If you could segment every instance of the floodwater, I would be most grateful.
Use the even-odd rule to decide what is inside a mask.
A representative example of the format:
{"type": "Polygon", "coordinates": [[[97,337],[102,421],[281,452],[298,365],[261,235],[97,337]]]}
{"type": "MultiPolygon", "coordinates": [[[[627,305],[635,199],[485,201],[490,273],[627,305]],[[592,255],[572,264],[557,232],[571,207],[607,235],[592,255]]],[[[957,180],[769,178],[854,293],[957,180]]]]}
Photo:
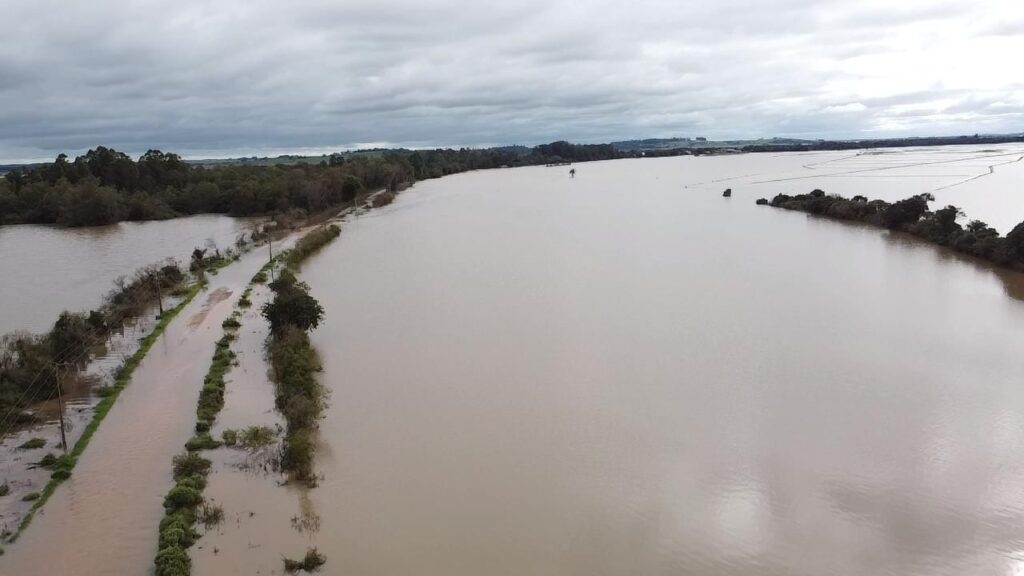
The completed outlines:
{"type": "Polygon", "coordinates": [[[193,249],[214,245],[222,249],[233,246],[239,235],[250,231],[254,220],[214,215],[204,215],[165,221],[121,223],[109,226],[77,228],[31,225],[4,226],[0,228],[0,334],[21,330],[43,332],[49,329],[62,310],[78,312],[90,310],[98,306],[120,276],[129,276],[138,269],[173,257],[186,264],[193,249]]]}
{"type": "MultiPolygon", "coordinates": [[[[197,576],[282,573],[282,556],[299,557],[312,545],[327,556],[324,575],[718,574],[735,575],[1020,574],[1024,569],[1024,359],[1024,278],[888,232],[755,205],[755,198],[813,189],[894,199],[928,191],[1005,231],[1024,218],[1022,149],[1002,146],[997,153],[967,147],[893,151],[860,156],[847,152],[652,159],[578,164],[575,180],[561,167],[475,172],[419,183],[392,204],[344,224],[342,237],[311,259],[300,274],[326,309],[326,321],[312,336],[323,358],[330,405],[319,432],[318,488],[279,486],[280,477],[237,451],[218,449],[206,495],[224,507],[225,519],[190,551],[197,576]]],[[[99,431],[72,477],[0,561],[0,574],[144,574],[152,565],[162,496],[170,485],[169,458],[189,436],[199,384],[230,305],[260,262],[231,266],[216,277],[234,296],[214,306],[195,334],[187,331],[205,295],[171,325],[99,431]]],[[[255,311],[267,294],[259,288],[239,334],[239,364],[228,377],[226,405],[215,429],[279,423],[258,347],[266,333],[255,311]]]]}
{"type": "Polygon", "coordinates": [[[258,249],[209,277],[210,285],[171,322],[135,372],[129,386],[124,390],[79,460],[71,478],[61,485],[21,537],[0,556],[0,574],[24,575],[74,573],[102,576],[148,573],[155,557],[159,522],[163,515],[162,498],[172,484],[171,460],[192,434],[197,398],[214,350],[214,343],[223,333],[221,325],[252,276],[266,262],[266,254],[258,249]]]}
{"type": "MultiPolygon", "coordinates": [[[[535,168],[471,173],[418,184],[392,206],[351,224],[339,240],[309,262],[302,275],[327,310],[327,323],[314,333],[333,398],[321,430],[320,485],[309,495],[320,529],[303,539],[327,555],[324,575],[708,574],[807,575],[1019,574],[1024,567],[1024,303],[1013,296],[1022,279],[885,232],[754,205],[754,198],[781,191],[804,192],[819,183],[732,184],[734,197],[721,198],[722,183],[703,184],[735,172],[763,179],[830,155],[677,158],[580,164],[574,180],[563,169],[535,168]]],[[[280,567],[280,555],[302,555],[291,526],[279,521],[282,542],[233,557],[236,575],[280,567]]],[[[993,222],[1002,211],[966,185],[939,193],[940,201],[960,201],[993,222]]],[[[925,172],[915,185],[899,177],[898,198],[965,177],[925,172]]],[[[846,183],[876,198],[892,181],[877,178],[846,183]]]]}

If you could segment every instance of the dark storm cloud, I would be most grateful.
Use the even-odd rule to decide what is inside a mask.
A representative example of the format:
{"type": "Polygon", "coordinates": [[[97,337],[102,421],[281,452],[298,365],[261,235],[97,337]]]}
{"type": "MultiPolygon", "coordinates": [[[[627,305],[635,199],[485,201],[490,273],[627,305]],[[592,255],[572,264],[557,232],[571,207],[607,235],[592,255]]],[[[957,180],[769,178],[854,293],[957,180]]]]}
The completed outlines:
{"type": "Polygon", "coordinates": [[[96,1],[88,3],[7,0],[3,16],[5,32],[0,38],[0,159],[36,159],[104,144],[137,153],[154,146],[195,156],[333,149],[374,142],[413,146],[533,143],[559,138],[587,141],[656,136],[754,137],[768,135],[839,137],[1020,130],[1023,76],[1008,60],[1024,39],[1024,10],[1013,0],[947,1],[734,0],[721,2],[644,0],[639,2],[532,0],[493,3],[444,0],[353,2],[185,1],[96,1]]]}

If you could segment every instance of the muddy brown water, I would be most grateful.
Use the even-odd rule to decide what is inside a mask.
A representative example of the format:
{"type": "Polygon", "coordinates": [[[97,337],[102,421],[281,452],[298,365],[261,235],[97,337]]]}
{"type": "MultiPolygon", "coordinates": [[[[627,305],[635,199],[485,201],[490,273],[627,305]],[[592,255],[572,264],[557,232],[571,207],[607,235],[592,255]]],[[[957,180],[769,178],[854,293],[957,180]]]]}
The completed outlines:
{"type": "MultiPolygon", "coordinates": [[[[1024,561],[1024,392],[1021,379],[1024,309],[1021,275],[1002,272],[901,236],[753,205],[754,198],[814,189],[895,199],[929,190],[1003,230],[1022,218],[1020,161],[995,166],[983,148],[904,150],[883,158],[837,153],[660,159],[579,164],[575,180],[559,167],[476,172],[418,184],[389,206],[347,224],[341,238],[312,259],[301,273],[328,312],[325,324],[312,336],[324,359],[331,404],[320,431],[319,488],[279,487],[277,476],[237,470],[238,452],[221,451],[206,494],[224,506],[226,519],[192,549],[195,575],[281,573],[281,556],[299,557],[311,545],[327,555],[327,575],[632,574],[1018,574],[1024,561]]],[[[0,573],[144,574],[150,569],[162,496],[170,483],[168,460],[189,435],[198,385],[183,394],[166,388],[205,372],[220,323],[247,277],[240,276],[234,295],[206,318],[212,334],[192,353],[172,352],[197,338],[164,338],[171,358],[196,358],[173,367],[155,355],[140,387],[133,384],[104,424],[72,479],[0,562],[0,573]]],[[[222,426],[278,422],[257,349],[262,336],[251,311],[242,327],[240,372],[231,374],[222,426]]],[[[180,337],[189,314],[175,324],[180,337]]]]}
{"type": "MultiPolygon", "coordinates": [[[[321,529],[307,540],[329,556],[323,573],[341,575],[746,574],[1017,574],[1024,559],[1024,304],[1012,295],[1021,280],[886,233],[753,205],[753,200],[786,186],[796,192],[815,186],[733,184],[733,198],[720,198],[722,184],[690,184],[720,177],[701,170],[774,171],[763,157],[641,160],[578,165],[575,180],[560,169],[535,168],[474,173],[418,184],[391,207],[359,221],[308,265],[302,274],[329,313],[313,339],[325,358],[324,380],[332,391],[331,407],[322,427],[321,484],[311,496],[321,529]]],[[[962,178],[959,173],[898,180],[899,195],[962,178]]],[[[251,573],[256,561],[243,556],[237,574],[251,573]]],[[[276,553],[297,554],[289,534],[276,553]]],[[[971,198],[977,213],[984,199],[971,198]]]]}
{"type": "Polygon", "coordinates": [[[165,221],[143,222],[126,222],[108,226],[77,228],[32,225],[0,226],[0,335],[17,330],[42,332],[50,328],[62,310],[81,312],[97,307],[119,276],[130,275],[140,268],[171,258],[187,263],[193,248],[215,245],[222,249],[233,246],[239,234],[250,232],[257,219],[237,218],[215,215],[203,215],[165,221]]]}
{"type": "Polygon", "coordinates": [[[0,556],[0,574],[33,575],[71,573],[98,575],[146,574],[150,570],[156,550],[157,526],[163,514],[162,499],[172,483],[171,456],[182,451],[195,423],[196,400],[213,353],[215,341],[222,335],[221,323],[231,313],[233,304],[254,274],[266,262],[266,254],[258,249],[209,278],[210,286],[176,316],[136,370],[129,386],[123,391],[76,466],[72,477],[58,489],[24,534],[0,556]]]}

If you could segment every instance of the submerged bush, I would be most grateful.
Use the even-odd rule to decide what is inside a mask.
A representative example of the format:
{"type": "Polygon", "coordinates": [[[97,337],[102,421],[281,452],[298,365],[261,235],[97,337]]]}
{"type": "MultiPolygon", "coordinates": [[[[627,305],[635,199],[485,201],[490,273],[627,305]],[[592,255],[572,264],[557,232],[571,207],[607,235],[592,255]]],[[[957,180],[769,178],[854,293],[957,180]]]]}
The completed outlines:
{"type": "Polygon", "coordinates": [[[326,557],[318,552],[316,548],[309,548],[302,560],[292,560],[284,557],[284,568],[287,573],[294,573],[303,570],[309,572],[317,571],[326,561],[326,557]]]}
{"type": "Polygon", "coordinates": [[[287,266],[294,268],[334,239],[340,235],[341,231],[337,225],[331,225],[312,230],[297,241],[295,245],[288,253],[286,259],[287,266]]]}
{"type": "Polygon", "coordinates": [[[33,450],[43,448],[46,444],[46,440],[42,438],[35,437],[26,441],[17,447],[17,450],[33,450]]]}
{"type": "Polygon", "coordinates": [[[164,501],[164,508],[172,511],[184,508],[192,508],[199,505],[203,500],[200,491],[195,487],[179,482],[168,493],[164,501]]]}
{"type": "Polygon", "coordinates": [[[37,464],[37,466],[45,468],[51,468],[56,465],[58,459],[56,455],[52,453],[47,453],[37,464]]]}
{"type": "Polygon", "coordinates": [[[217,449],[221,444],[208,433],[204,432],[194,436],[186,443],[185,448],[190,452],[195,452],[199,450],[217,449]]]}
{"type": "Polygon", "coordinates": [[[38,492],[31,492],[23,496],[21,500],[27,502],[34,501],[40,498],[41,494],[38,492]]]}
{"type": "Polygon", "coordinates": [[[190,574],[191,562],[185,548],[178,546],[167,546],[159,550],[155,560],[155,576],[187,576],[190,574]]]}
{"type": "Polygon", "coordinates": [[[270,445],[275,441],[276,434],[273,428],[265,426],[249,426],[238,433],[237,442],[241,447],[252,450],[270,445]]]}
{"type": "Polygon", "coordinates": [[[8,483],[5,481],[0,485],[0,497],[2,497],[8,495],[10,491],[10,487],[8,483]]]}
{"type": "Polygon", "coordinates": [[[207,503],[203,503],[199,510],[198,519],[207,529],[220,524],[223,522],[224,516],[223,508],[218,505],[207,503]]]}
{"type": "Polygon", "coordinates": [[[197,415],[196,432],[201,433],[207,433],[224,404],[225,383],[224,378],[236,356],[230,349],[231,336],[225,335],[217,342],[209,370],[204,380],[197,407],[197,415]]]}
{"type": "Polygon", "coordinates": [[[212,465],[211,461],[201,456],[195,452],[184,452],[173,457],[173,472],[175,480],[179,480],[187,477],[196,476],[204,476],[208,474],[212,465]]]}

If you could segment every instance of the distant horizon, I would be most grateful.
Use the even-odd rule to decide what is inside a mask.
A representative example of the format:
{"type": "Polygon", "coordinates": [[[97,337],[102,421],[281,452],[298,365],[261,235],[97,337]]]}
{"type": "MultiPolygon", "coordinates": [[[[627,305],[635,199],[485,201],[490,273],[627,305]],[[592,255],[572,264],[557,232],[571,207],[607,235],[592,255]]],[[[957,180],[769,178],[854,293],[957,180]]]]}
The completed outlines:
{"type": "Polygon", "coordinates": [[[59,151],[50,156],[27,159],[0,159],[0,166],[32,165],[53,162],[57,155],[63,153],[72,159],[100,146],[104,146],[125,153],[134,158],[138,158],[148,150],[160,150],[164,152],[177,154],[187,161],[203,161],[232,160],[248,158],[272,159],[286,156],[309,157],[328,156],[335,153],[345,153],[379,149],[431,150],[440,149],[483,149],[520,146],[531,147],[561,140],[576,144],[611,144],[630,141],[688,139],[706,138],[708,143],[725,142],[754,142],[774,139],[837,142],[970,137],[976,135],[986,137],[1012,137],[1024,135],[1024,130],[1004,132],[969,132],[950,134],[922,133],[907,135],[863,135],[851,137],[819,137],[784,135],[776,135],[753,137],[727,137],[717,138],[701,135],[682,135],[625,137],[599,141],[587,141],[568,138],[560,138],[524,143],[494,143],[471,145],[465,144],[441,145],[409,144],[382,142],[355,143],[337,146],[284,148],[272,147],[229,150],[213,150],[181,151],[170,147],[152,146],[135,149],[100,142],[80,149],[59,151]]]}

